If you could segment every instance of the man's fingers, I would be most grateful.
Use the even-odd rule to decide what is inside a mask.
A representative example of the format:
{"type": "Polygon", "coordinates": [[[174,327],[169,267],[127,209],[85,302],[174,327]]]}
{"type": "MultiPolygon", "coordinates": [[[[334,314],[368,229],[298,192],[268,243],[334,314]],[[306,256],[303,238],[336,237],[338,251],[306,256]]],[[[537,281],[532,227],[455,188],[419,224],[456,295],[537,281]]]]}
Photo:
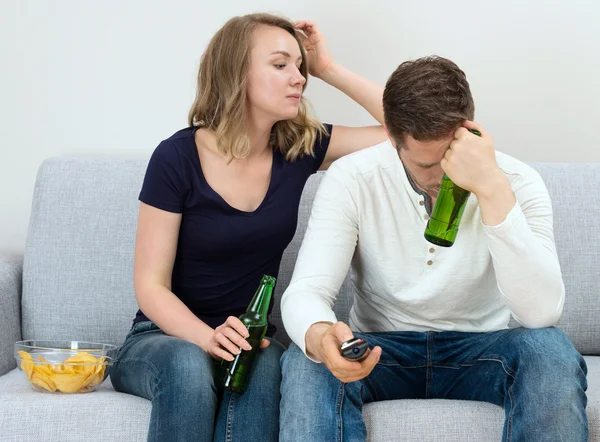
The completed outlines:
{"type": "Polygon", "coordinates": [[[482,137],[486,137],[488,135],[485,129],[479,124],[473,121],[467,120],[466,119],[463,123],[463,127],[467,128],[468,129],[474,129],[480,132],[482,137]]]}
{"type": "Polygon", "coordinates": [[[340,345],[345,342],[354,338],[352,331],[348,325],[343,322],[339,321],[333,325],[331,329],[331,333],[336,337],[340,345]]]}
{"type": "Polygon", "coordinates": [[[352,370],[338,370],[332,371],[335,377],[345,383],[354,382],[363,379],[368,376],[379,361],[382,351],[381,347],[375,347],[369,351],[369,353],[366,359],[359,363],[360,368],[352,370]]]}
{"type": "Polygon", "coordinates": [[[361,362],[364,369],[368,369],[369,374],[378,362],[382,353],[381,347],[377,346],[370,350],[368,356],[361,362]]]}
{"type": "Polygon", "coordinates": [[[264,339],[261,341],[260,348],[265,348],[269,346],[270,345],[270,341],[268,339],[264,339]]]}
{"type": "Polygon", "coordinates": [[[454,133],[454,139],[451,144],[454,143],[462,137],[463,137],[467,136],[470,132],[468,131],[466,127],[462,126],[456,129],[454,133]]]}
{"type": "Polygon", "coordinates": [[[447,167],[449,162],[447,158],[445,157],[440,161],[440,165],[443,171],[447,174],[447,167]]]}
{"type": "Polygon", "coordinates": [[[353,371],[361,369],[361,364],[355,361],[351,361],[345,358],[341,355],[339,343],[334,336],[326,336],[323,341],[324,361],[330,370],[343,371],[353,371]]]}

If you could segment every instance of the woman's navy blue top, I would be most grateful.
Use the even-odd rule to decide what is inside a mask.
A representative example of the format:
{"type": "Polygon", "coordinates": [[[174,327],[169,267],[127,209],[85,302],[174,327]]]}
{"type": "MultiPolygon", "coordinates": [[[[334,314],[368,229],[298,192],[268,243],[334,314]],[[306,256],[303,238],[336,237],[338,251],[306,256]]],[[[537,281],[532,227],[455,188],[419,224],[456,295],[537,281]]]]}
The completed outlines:
{"type": "MultiPolygon", "coordinates": [[[[172,292],[199,318],[213,328],[223,323],[229,315],[238,316],[244,312],[265,274],[277,277],[283,252],[292,239],[296,230],[300,198],[307,179],[320,168],[328,148],[330,138],[328,134],[317,138],[313,156],[306,155],[292,162],[287,160],[281,152],[274,150],[270,183],[265,198],[254,212],[246,212],[233,208],[209,186],[203,174],[195,140],[195,126],[181,130],[159,144],[152,155],[147,167],[139,199],[144,203],[162,210],[182,214],[177,250],[172,275],[172,292]]],[[[140,309],[133,323],[149,320],[140,309]]],[[[276,329],[270,324],[267,334],[271,337],[276,329]]],[[[327,132],[331,134],[332,127],[326,124],[327,132]]]]}

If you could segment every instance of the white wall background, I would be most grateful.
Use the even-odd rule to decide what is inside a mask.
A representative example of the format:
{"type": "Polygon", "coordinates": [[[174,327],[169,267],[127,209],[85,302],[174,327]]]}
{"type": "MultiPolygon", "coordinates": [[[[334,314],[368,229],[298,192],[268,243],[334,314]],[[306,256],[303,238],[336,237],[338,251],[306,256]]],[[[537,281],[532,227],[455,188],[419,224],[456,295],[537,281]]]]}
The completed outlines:
{"type": "MultiPolygon", "coordinates": [[[[600,162],[599,124],[600,116],[600,4],[595,0],[476,1],[322,0],[286,1],[282,0],[176,1],[144,0],[0,0],[0,249],[20,251],[24,245],[36,171],[44,157],[62,155],[115,155],[148,157],[158,142],[186,124],[187,112],[195,94],[195,79],[199,58],[212,35],[231,16],[260,11],[281,13],[292,19],[315,20],[327,38],[333,54],[339,62],[382,85],[401,61],[435,53],[452,59],[468,74],[476,104],[476,119],[494,135],[497,148],[525,161],[600,162]]],[[[321,120],[336,124],[359,125],[374,123],[368,114],[339,92],[313,78],[306,92],[321,120]]]]}

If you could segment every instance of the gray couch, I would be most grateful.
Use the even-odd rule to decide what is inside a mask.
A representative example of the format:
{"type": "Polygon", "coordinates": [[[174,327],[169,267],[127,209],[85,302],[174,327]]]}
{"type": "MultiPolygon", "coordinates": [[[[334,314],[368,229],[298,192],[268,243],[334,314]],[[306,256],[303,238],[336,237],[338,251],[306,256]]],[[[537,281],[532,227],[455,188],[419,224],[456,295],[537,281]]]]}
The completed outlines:
{"type": "MultiPolygon", "coordinates": [[[[130,326],[136,307],[132,283],[132,266],[138,202],[137,197],[146,164],[144,160],[60,158],[45,160],[38,173],[24,257],[0,256],[0,440],[4,442],[31,441],[145,441],[151,402],[140,398],[115,392],[108,379],[98,391],[81,395],[60,395],[34,391],[15,367],[12,344],[19,339],[63,339],[97,341],[120,344],[130,326]]],[[[554,203],[555,235],[566,287],[567,301],[559,326],[568,334],[588,362],[590,441],[600,441],[600,219],[600,164],[534,164],[545,179],[554,203]]],[[[438,400],[400,400],[365,405],[364,413],[371,441],[500,441],[504,411],[496,405],[474,402],[438,400]]],[[[289,282],[315,190],[322,176],[318,174],[309,180],[302,200],[297,234],[284,256],[277,288],[277,300],[289,282]]],[[[338,317],[346,320],[352,297],[352,288],[347,278],[336,306],[338,317]]],[[[279,326],[278,339],[288,343],[277,306],[271,319],[279,326]]]]}

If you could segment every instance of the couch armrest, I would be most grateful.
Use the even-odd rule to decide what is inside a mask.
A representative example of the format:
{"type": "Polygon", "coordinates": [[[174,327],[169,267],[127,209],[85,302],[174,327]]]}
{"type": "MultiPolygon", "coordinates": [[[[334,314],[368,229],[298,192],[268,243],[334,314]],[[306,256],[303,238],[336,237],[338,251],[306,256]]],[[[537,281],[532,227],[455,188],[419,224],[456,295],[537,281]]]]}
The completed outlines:
{"type": "Polygon", "coordinates": [[[0,376],[15,368],[16,364],[13,353],[14,351],[14,343],[21,339],[21,303],[22,283],[23,257],[15,254],[0,253],[0,376]]]}

